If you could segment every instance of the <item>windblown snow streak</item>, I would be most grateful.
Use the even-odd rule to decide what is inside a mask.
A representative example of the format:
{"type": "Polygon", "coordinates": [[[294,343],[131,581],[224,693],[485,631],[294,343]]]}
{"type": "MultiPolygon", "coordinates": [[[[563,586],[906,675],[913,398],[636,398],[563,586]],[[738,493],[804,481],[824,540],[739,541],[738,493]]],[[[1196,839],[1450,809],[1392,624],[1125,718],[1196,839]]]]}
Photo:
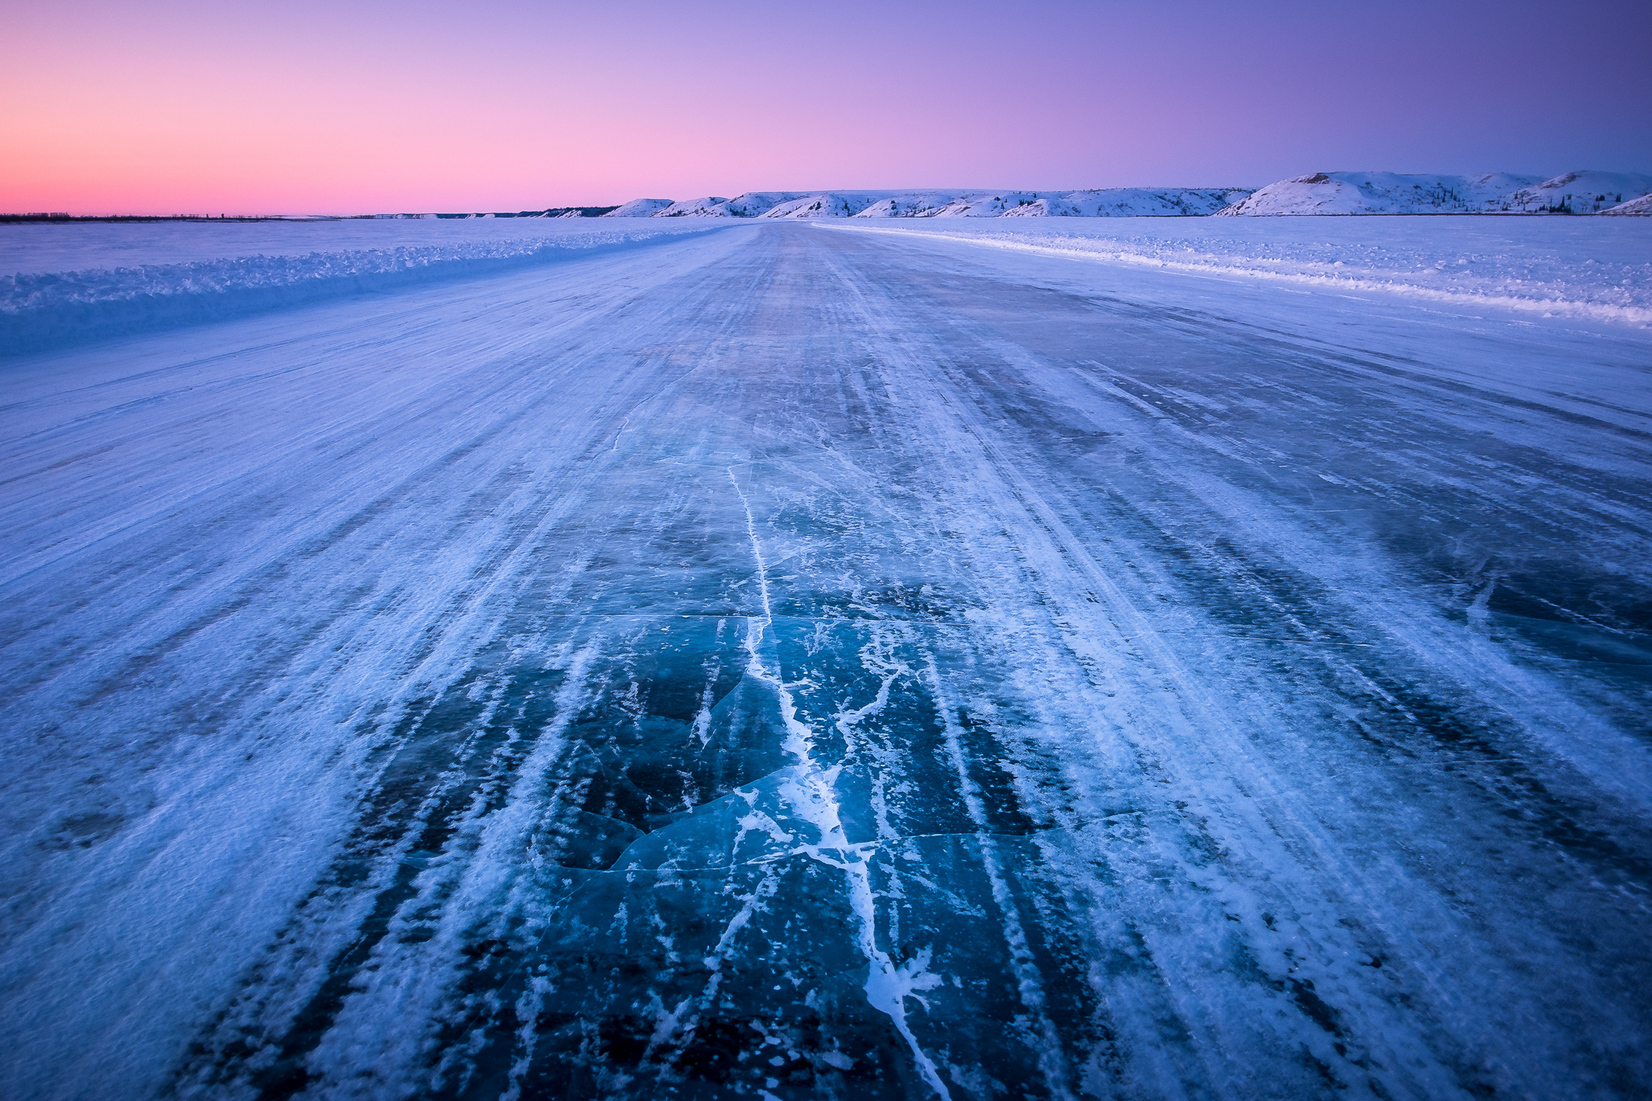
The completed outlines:
{"type": "Polygon", "coordinates": [[[977,247],[955,240],[763,223],[401,293],[300,308],[7,364],[0,677],[8,704],[1,800],[0,1037],[8,1096],[261,1098],[864,1097],[1633,1097],[1652,1089],[1652,819],[1646,721],[1652,701],[1652,412],[1646,331],[1627,324],[1421,310],[1404,299],[977,247]]]}

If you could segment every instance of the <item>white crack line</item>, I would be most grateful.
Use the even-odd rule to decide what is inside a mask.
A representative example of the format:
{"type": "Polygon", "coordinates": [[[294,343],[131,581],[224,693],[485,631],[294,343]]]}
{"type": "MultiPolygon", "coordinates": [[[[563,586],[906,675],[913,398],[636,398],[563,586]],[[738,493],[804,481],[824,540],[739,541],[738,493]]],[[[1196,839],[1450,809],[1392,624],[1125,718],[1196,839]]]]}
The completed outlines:
{"type": "MultiPolygon", "coordinates": [[[[726,471],[745,511],[748,535],[757,571],[763,615],[747,618],[748,674],[774,688],[787,734],[783,748],[799,762],[798,778],[781,785],[778,792],[818,831],[819,841],[797,850],[844,873],[850,903],[857,919],[859,947],[869,966],[869,976],[864,988],[870,1005],[887,1015],[907,1043],[923,1077],[939,1096],[950,1101],[950,1094],[935,1064],[922,1049],[906,1020],[905,999],[918,991],[934,988],[940,981],[926,971],[929,955],[926,951],[899,967],[877,944],[874,899],[866,853],[875,846],[848,843],[834,787],[839,768],[822,768],[813,756],[814,731],[799,719],[791,688],[777,670],[770,671],[760,655],[761,643],[773,620],[768,573],[750,504],[731,467],[726,471]]],[[[856,720],[878,707],[887,698],[888,686],[886,682],[875,701],[853,714],[856,720]]]]}

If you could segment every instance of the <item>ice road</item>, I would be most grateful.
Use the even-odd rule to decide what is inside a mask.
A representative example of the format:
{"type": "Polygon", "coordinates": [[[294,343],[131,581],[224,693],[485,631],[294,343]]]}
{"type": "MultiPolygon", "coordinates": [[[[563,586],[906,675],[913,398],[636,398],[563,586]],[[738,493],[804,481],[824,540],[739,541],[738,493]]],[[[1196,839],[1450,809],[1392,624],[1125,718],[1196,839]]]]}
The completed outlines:
{"type": "Polygon", "coordinates": [[[960,239],[805,225],[737,225],[445,284],[340,299],[4,360],[0,417],[0,747],[0,1090],[7,1098],[1606,1098],[1652,1092],[1652,580],[1652,333],[1640,325],[1021,253],[960,239]]]}

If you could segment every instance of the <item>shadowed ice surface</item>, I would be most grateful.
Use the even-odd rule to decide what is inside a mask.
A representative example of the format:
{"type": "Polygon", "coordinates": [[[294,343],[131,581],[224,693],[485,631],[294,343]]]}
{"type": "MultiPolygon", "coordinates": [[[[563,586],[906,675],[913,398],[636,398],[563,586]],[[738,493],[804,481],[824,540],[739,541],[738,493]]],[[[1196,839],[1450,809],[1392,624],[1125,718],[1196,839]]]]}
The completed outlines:
{"type": "Polygon", "coordinates": [[[1266,1098],[1633,1097],[1652,1089],[1648,717],[1652,695],[1649,338],[1632,326],[1426,311],[1413,303],[984,250],[960,242],[790,226],[736,227],[603,256],[7,363],[0,679],[6,696],[0,1037],[8,1096],[237,1098],[836,1097],[1266,1098]]]}

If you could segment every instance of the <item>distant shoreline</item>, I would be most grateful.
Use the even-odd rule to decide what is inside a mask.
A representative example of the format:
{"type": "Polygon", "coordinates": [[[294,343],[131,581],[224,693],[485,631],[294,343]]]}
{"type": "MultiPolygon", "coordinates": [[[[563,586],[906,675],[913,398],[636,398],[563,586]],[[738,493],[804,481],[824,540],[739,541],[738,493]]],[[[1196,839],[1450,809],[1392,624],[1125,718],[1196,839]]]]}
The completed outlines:
{"type": "Polygon", "coordinates": [[[291,222],[300,223],[354,220],[521,218],[599,217],[619,207],[614,206],[551,208],[545,210],[513,212],[326,215],[199,215],[189,214],[167,215],[77,215],[56,212],[0,213],[0,224],[171,222],[291,222]]]}
{"type": "Polygon", "coordinates": [[[1375,172],[1323,172],[1280,180],[1260,188],[1106,188],[1071,191],[957,190],[854,190],[811,192],[747,192],[732,198],[710,195],[690,199],[640,198],[615,206],[574,206],[516,211],[423,213],[218,215],[77,215],[64,212],[0,213],[0,224],[167,222],[324,222],[355,220],[584,219],[712,218],[738,220],[774,219],[1083,218],[1242,216],[1247,217],[1331,217],[1541,215],[1652,215],[1652,174],[1580,170],[1549,177],[1496,173],[1469,176],[1375,172]]]}
{"type": "Polygon", "coordinates": [[[271,215],[75,215],[64,213],[0,213],[0,224],[37,223],[107,223],[142,222],[257,222],[280,221],[304,222],[371,219],[375,215],[345,216],[316,216],[312,217],[271,215]]]}
{"type": "MultiPolygon", "coordinates": [[[[601,217],[597,215],[560,215],[497,213],[453,213],[374,215],[284,216],[104,215],[70,215],[0,214],[0,224],[155,223],[248,223],[285,222],[299,224],[334,221],[439,219],[444,220],[474,220],[492,218],[540,218],[601,217]]],[[[1567,211],[1457,211],[1329,213],[1310,213],[1262,215],[1273,218],[1444,218],[1461,217],[1484,218],[1574,218],[1595,216],[1567,211]]],[[[1106,216],[1060,215],[1048,216],[1055,219],[1092,220],[1126,220],[1131,217],[1187,218],[1212,218],[1216,215],[1171,215],[1106,216]]],[[[924,217],[908,218],[899,221],[926,221],[924,217]]],[[[731,221],[760,221],[760,218],[731,219],[731,221]]]]}

